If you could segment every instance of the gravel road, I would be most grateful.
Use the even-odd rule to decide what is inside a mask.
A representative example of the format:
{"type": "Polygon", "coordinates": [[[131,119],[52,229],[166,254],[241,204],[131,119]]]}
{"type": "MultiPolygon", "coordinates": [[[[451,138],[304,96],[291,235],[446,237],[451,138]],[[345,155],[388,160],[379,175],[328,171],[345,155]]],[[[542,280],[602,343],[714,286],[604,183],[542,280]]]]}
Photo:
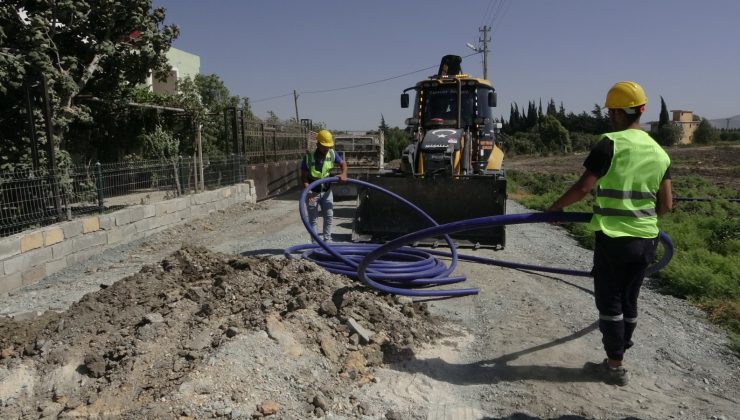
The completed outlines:
{"type": "MultiPolygon", "coordinates": [[[[467,276],[466,286],[480,288],[479,295],[455,299],[428,301],[426,307],[444,335],[429,343],[419,339],[408,353],[385,358],[368,381],[348,387],[345,402],[334,389],[334,404],[314,401],[312,416],[333,418],[512,419],[557,418],[733,419],[740,413],[740,362],[729,350],[724,332],[706,322],[701,312],[684,301],[657,293],[654,282],[648,279],[640,297],[640,319],[633,348],[626,359],[632,378],[627,388],[606,385],[585,374],[581,368],[586,361],[599,361],[603,358],[592,293],[592,281],[588,278],[543,274],[461,262],[456,273],[467,276]],[[363,408],[352,413],[338,408],[344,404],[363,408]]],[[[49,309],[62,313],[88,293],[96,292],[161,261],[183,247],[203,247],[216,253],[281,259],[284,248],[310,241],[297,215],[297,192],[256,204],[235,206],[200,220],[175,227],[146,239],[106,251],[51,276],[41,282],[0,297],[0,314],[22,319],[49,309]]],[[[292,368],[283,363],[270,363],[281,351],[266,334],[255,334],[249,339],[221,347],[202,368],[190,375],[200,378],[201,394],[215,397],[226,390],[218,375],[249,375],[252,367],[263,373],[250,379],[250,391],[270,393],[278,403],[304,384],[323,380],[313,369],[324,361],[304,357],[287,359],[300,366],[292,368]],[[209,373],[211,381],[202,380],[209,373]]],[[[543,224],[508,226],[505,250],[462,250],[477,256],[551,266],[590,269],[591,252],[583,249],[560,227],[543,224]]],[[[335,241],[349,240],[354,201],[337,203],[335,241]]],[[[180,416],[238,418],[237,409],[228,402],[210,410],[175,413],[180,416]]],[[[11,375],[11,369],[0,371],[0,410],[11,375]]],[[[302,418],[289,409],[291,402],[280,403],[285,409],[274,414],[278,418],[302,418]]],[[[511,200],[506,206],[510,213],[528,211],[511,200]]],[[[193,390],[183,386],[170,398],[177,400],[193,390]]],[[[28,419],[49,407],[31,407],[28,419]]],[[[252,417],[267,415],[271,412],[257,410],[252,417]]]]}

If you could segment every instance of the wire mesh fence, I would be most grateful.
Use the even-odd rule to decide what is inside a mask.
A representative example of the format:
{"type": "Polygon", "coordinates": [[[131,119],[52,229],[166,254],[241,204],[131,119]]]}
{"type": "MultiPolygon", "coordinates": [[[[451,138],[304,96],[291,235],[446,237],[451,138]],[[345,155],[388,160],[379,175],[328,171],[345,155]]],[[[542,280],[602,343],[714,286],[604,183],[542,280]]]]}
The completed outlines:
{"type": "Polygon", "coordinates": [[[115,210],[129,205],[146,204],[195,192],[202,188],[209,190],[246,181],[247,157],[242,155],[233,155],[228,157],[203,159],[202,181],[195,161],[187,156],[167,161],[140,161],[134,162],[79,165],[51,173],[47,170],[16,170],[11,173],[0,173],[0,236],[7,236],[29,229],[72,219],[77,216],[115,210]]]}

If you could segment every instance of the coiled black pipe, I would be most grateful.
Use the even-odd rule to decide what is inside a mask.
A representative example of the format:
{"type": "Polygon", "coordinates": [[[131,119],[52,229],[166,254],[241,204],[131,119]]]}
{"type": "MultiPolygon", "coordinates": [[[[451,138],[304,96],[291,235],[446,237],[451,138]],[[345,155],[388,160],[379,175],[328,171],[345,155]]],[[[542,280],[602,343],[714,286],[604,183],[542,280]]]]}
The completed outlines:
{"type": "MultiPolygon", "coordinates": [[[[284,251],[285,256],[292,259],[294,254],[300,252],[302,257],[315,262],[331,272],[358,279],[369,286],[388,293],[411,296],[438,297],[452,297],[476,294],[480,291],[475,288],[453,289],[430,289],[435,286],[457,283],[465,280],[465,276],[450,276],[456,267],[458,259],[511,268],[588,277],[592,276],[589,271],[547,267],[458,254],[457,249],[448,234],[500,225],[551,222],[587,222],[591,220],[592,213],[567,213],[563,212],[512,214],[469,219],[440,225],[422,210],[404,198],[379,186],[355,179],[346,181],[389,195],[411,209],[432,226],[400,237],[383,245],[369,244],[329,244],[323,241],[311,227],[307,217],[306,200],[308,192],[321,184],[338,182],[339,178],[331,177],[313,182],[302,192],[299,203],[299,212],[303,223],[315,243],[290,247],[284,251]],[[425,238],[443,236],[450,249],[449,253],[437,251],[423,251],[407,245],[425,238]],[[450,265],[446,266],[432,255],[450,257],[450,265]]],[[[673,245],[669,237],[662,230],[659,237],[664,247],[663,258],[648,268],[648,275],[658,271],[668,264],[673,254],[673,245]]]]}

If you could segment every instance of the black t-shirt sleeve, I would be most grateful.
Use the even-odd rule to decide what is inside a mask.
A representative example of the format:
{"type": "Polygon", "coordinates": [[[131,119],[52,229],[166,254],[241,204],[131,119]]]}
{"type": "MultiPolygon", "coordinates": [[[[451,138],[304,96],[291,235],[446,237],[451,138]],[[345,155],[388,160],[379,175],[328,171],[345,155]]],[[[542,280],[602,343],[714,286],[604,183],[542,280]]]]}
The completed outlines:
{"type": "Polygon", "coordinates": [[[604,176],[608,171],[610,167],[614,151],[614,145],[612,140],[607,137],[603,137],[592,149],[590,153],[584,161],[583,166],[588,170],[600,178],[604,176]]]}
{"type": "Polygon", "coordinates": [[[673,179],[671,177],[671,167],[669,166],[666,170],[666,171],[662,179],[662,181],[673,179]]]}

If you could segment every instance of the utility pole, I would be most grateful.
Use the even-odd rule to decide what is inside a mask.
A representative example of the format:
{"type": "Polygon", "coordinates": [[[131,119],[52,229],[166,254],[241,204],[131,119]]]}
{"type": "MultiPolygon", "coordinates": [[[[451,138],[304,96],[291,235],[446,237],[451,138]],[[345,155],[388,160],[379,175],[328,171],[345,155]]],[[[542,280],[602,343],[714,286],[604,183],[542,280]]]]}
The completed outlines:
{"type": "Polygon", "coordinates": [[[488,44],[490,41],[489,35],[491,28],[490,26],[484,26],[478,30],[482,33],[482,37],[479,38],[479,42],[482,44],[483,62],[483,78],[487,80],[488,79],[487,72],[488,68],[487,63],[489,49],[488,48],[488,44]]]}
{"type": "Polygon", "coordinates": [[[299,124],[300,124],[297,101],[299,95],[297,94],[296,90],[293,90],[294,101],[295,107],[295,111],[296,123],[299,124]]]}
{"type": "Polygon", "coordinates": [[[483,78],[488,80],[488,65],[487,65],[489,49],[488,48],[488,44],[491,40],[489,35],[491,30],[491,26],[484,26],[478,29],[482,35],[479,39],[479,45],[475,47],[472,43],[467,43],[467,46],[474,51],[478,53],[483,53],[483,78]]]}

